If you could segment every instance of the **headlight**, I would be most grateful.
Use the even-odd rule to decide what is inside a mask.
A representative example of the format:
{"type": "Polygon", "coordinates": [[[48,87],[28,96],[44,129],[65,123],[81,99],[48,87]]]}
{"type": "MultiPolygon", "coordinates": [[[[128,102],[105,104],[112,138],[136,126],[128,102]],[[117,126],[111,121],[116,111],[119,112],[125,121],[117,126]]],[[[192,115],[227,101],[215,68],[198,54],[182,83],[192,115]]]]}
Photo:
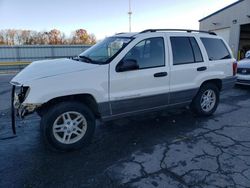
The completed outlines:
{"type": "Polygon", "coordinates": [[[23,103],[27,96],[28,96],[30,89],[30,87],[25,86],[21,86],[20,91],[19,95],[18,93],[18,98],[21,104],[22,103],[23,103]]]}
{"type": "Polygon", "coordinates": [[[22,104],[28,95],[30,90],[30,87],[26,86],[22,86],[20,87],[16,87],[15,95],[15,99],[16,103],[21,104],[22,104]]]}

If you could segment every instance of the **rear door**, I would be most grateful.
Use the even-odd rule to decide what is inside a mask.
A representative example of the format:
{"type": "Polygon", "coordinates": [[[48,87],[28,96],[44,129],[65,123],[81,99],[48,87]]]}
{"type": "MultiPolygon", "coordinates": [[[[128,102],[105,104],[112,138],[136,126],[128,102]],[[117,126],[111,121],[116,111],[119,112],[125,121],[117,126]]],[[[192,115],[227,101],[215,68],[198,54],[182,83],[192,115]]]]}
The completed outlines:
{"type": "Polygon", "coordinates": [[[169,42],[170,47],[171,45],[170,52],[170,56],[171,60],[170,67],[171,74],[170,79],[170,104],[179,104],[186,103],[190,102],[197,92],[198,91],[201,78],[204,75],[208,68],[208,63],[204,59],[199,46],[200,41],[195,37],[190,35],[186,35],[182,33],[183,34],[172,34],[168,36],[169,42]]]}

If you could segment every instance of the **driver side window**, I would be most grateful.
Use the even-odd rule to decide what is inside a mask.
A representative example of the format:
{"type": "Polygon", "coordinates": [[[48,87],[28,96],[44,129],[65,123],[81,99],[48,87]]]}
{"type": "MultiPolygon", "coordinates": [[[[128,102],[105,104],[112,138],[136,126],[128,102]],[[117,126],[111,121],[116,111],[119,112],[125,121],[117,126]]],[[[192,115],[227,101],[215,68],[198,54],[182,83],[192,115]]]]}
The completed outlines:
{"type": "Polygon", "coordinates": [[[155,38],[151,38],[144,40],[140,42],[129,51],[125,56],[123,60],[135,60],[137,63],[139,67],[139,69],[151,68],[163,66],[165,65],[165,54],[164,41],[162,37],[157,37],[155,38]]]}

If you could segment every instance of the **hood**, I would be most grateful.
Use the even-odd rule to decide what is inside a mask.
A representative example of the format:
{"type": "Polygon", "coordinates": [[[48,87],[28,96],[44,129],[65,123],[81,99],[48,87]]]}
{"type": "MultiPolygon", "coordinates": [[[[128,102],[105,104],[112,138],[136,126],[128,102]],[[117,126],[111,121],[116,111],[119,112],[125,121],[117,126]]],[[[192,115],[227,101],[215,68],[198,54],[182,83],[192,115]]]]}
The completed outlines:
{"type": "Polygon", "coordinates": [[[57,59],[53,60],[47,60],[37,61],[33,62],[16,75],[11,81],[11,83],[15,83],[15,84],[19,83],[22,84],[26,82],[38,79],[47,78],[45,77],[50,77],[63,74],[75,72],[82,71],[94,68],[101,65],[99,65],[86,63],[85,62],[77,61],[70,59],[57,59]]]}
{"type": "Polygon", "coordinates": [[[237,64],[238,68],[250,68],[250,59],[244,59],[242,60],[237,63],[238,65],[237,64]]]}

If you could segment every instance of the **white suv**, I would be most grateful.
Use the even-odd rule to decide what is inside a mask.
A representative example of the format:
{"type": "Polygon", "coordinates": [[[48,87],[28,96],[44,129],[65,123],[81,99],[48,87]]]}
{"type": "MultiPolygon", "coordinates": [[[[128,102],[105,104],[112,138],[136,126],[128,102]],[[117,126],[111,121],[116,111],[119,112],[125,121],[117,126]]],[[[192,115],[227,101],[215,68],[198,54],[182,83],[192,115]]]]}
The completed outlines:
{"type": "Polygon", "coordinates": [[[85,51],[77,57],[70,59],[59,59],[34,62],[27,67],[12,79],[13,90],[12,97],[12,112],[13,128],[15,132],[15,112],[21,117],[36,111],[41,117],[41,127],[46,143],[60,150],[68,150],[77,149],[90,142],[95,129],[96,119],[105,121],[117,118],[164,109],[189,106],[196,114],[206,116],[213,114],[218,106],[220,91],[233,86],[236,80],[235,75],[236,71],[235,60],[230,49],[223,39],[210,32],[187,30],[171,30],[163,29],[157,30],[151,29],[136,33],[122,33],[109,37],[85,51]]]}

